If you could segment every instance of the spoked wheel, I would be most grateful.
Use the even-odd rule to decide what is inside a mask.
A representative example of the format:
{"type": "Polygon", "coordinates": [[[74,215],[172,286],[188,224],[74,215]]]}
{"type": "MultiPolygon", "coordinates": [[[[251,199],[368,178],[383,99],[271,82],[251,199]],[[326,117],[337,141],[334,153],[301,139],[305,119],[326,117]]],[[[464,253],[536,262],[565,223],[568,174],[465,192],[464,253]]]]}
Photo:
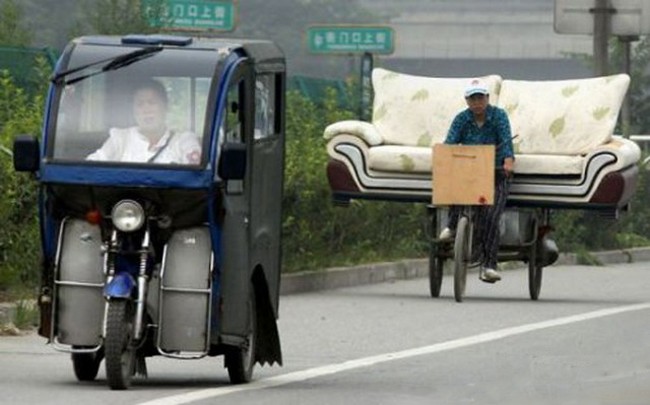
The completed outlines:
{"type": "Polygon", "coordinates": [[[225,364],[228,370],[229,378],[232,384],[238,384],[247,383],[251,381],[255,364],[255,360],[257,333],[256,304],[255,299],[252,293],[249,303],[249,312],[251,327],[248,337],[248,343],[246,347],[234,347],[229,349],[225,355],[225,364]]]}
{"type": "Polygon", "coordinates": [[[531,300],[538,300],[541,289],[542,281],[543,267],[539,265],[538,254],[537,255],[538,250],[539,242],[536,242],[531,248],[528,265],[528,276],[529,292],[531,300]]]}
{"type": "Polygon", "coordinates": [[[468,218],[464,216],[461,216],[458,222],[454,244],[454,297],[457,302],[462,302],[465,293],[470,244],[469,225],[468,218]]]}
{"type": "Polygon", "coordinates": [[[108,308],[105,344],[105,362],[107,379],[110,388],[114,390],[122,390],[126,389],[130,386],[131,378],[134,372],[135,358],[135,349],[131,341],[133,316],[133,306],[131,302],[127,300],[110,300],[108,308]]]}
{"type": "Polygon", "coordinates": [[[429,281],[430,293],[431,297],[439,297],[441,289],[443,275],[444,263],[444,258],[437,256],[435,256],[433,252],[430,252],[429,263],[429,281]]]}
{"type": "Polygon", "coordinates": [[[103,358],[103,353],[100,349],[99,351],[90,353],[72,353],[71,357],[73,365],[73,370],[78,381],[94,381],[97,375],[101,361],[103,358]]]}

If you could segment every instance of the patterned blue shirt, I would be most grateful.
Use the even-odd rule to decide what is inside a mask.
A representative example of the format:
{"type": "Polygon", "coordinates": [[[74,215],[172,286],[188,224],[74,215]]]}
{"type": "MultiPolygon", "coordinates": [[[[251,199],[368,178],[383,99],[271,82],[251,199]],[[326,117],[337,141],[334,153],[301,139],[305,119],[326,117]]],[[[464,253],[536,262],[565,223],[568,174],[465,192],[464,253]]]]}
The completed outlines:
{"type": "Polygon", "coordinates": [[[449,144],[482,145],[489,144],[497,145],[495,164],[497,168],[501,167],[506,157],[514,157],[510,123],[505,111],[499,107],[488,105],[486,111],[486,118],[483,126],[479,128],[474,119],[473,114],[469,108],[456,115],[451,125],[444,143],[449,144]]]}

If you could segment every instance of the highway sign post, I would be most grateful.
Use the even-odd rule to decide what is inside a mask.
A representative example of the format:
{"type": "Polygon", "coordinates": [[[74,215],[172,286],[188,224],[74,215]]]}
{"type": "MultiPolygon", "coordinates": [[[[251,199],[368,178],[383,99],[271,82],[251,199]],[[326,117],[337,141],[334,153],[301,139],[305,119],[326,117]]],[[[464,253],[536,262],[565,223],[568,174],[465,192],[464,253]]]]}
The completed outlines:
{"type": "MultiPolygon", "coordinates": [[[[624,45],[624,72],[630,74],[631,42],[638,41],[640,35],[650,34],[650,1],[646,0],[555,0],[554,21],[554,28],[557,33],[564,34],[582,34],[593,35],[594,49],[593,53],[595,69],[595,75],[602,76],[609,74],[608,63],[608,43],[610,35],[617,36],[620,42],[624,45]]],[[[630,110],[628,93],[624,99],[621,114],[623,133],[626,137],[629,133],[630,110]]]]}
{"type": "Polygon", "coordinates": [[[374,25],[316,25],[308,28],[307,35],[307,46],[311,53],[324,55],[333,54],[344,54],[351,56],[350,60],[354,62],[354,55],[361,55],[360,84],[359,118],[366,121],[370,119],[370,106],[372,95],[371,75],[373,67],[373,54],[390,54],[394,52],[395,32],[391,27],[374,25]]]}
{"type": "Polygon", "coordinates": [[[234,30],[236,21],[236,0],[225,1],[205,0],[164,0],[162,6],[157,6],[161,2],[154,0],[143,0],[143,12],[152,27],[162,27],[175,30],[196,31],[230,31],[234,30]]]}
{"type": "Polygon", "coordinates": [[[616,36],[634,36],[650,34],[650,3],[646,0],[609,0],[605,2],[604,6],[600,6],[599,1],[591,0],[555,0],[554,21],[554,28],[557,33],[566,34],[582,34],[593,35],[596,30],[594,18],[599,14],[608,15],[609,33],[616,36]]]}
{"type": "Polygon", "coordinates": [[[307,38],[307,44],[310,52],[317,54],[346,53],[344,54],[358,53],[389,54],[393,53],[395,36],[394,31],[391,27],[383,26],[359,25],[320,25],[308,27],[307,38]]]}

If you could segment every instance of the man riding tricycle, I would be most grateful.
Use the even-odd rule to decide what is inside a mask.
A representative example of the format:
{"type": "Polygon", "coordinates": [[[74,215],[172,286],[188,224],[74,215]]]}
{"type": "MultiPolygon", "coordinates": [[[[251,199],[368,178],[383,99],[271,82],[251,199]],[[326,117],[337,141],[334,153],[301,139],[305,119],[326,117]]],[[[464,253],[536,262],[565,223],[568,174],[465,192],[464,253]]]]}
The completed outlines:
{"type": "Polygon", "coordinates": [[[58,62],[49,91],[41,141],[32,136],[19,136],[14,143],[14,165],[17,171],[34,173],[40,185],[40,217],[43,257],[40,297],[41,321],[39,331],[58,350],[70,352],[76,377],[81,381],[95,380],[102,358],[105,362],[107,382],[112,389],[127,389],[135,373],[146,374],[145,357],[158,355],[185,360],[223,354],[231,383],[250,382],[255,363],[283,363],[277,326],[280,273],[280,237],[284,142],[284,108],[285,62],[279,47],[268,41],[223,40],[162,35],[148,36],[133,35],[122,37],[83,37],[70,42],[58,62]]]}
{"type": "MultiPolygon", "coordinates": [[[[430,288],[432,296],[438,296],[442,277],[442,264],[446,255],[454,258],[454,294],[456,301],[461,302],[465,292],[467,269],[470,265],[479,267],[479,278],[486,283],[494,283],[502,279],[497,270],[498,259],[523,260],[529,263],[529,290],[531,299],[536,300],[540,292],[543,266],[551,263],[556,259],[554,252],[549,252],[543,238],[550,228],[548,211],[521,211],[513,211],[505,212],[514,164],[513,138],[507,111],[489,104],[489,87],[479,79],[473,79],[464,91],[467,108],[456,115],[449,130],[444,144],[434,145],[432,206],[450,206],[446,225],[431,246],[430,265],[430,288]],[[514,217],[516,232],[503,232],[500,225],[505,222],[512,222],[514,217]],[[505,243],[501,242],[502,232],[505,240],[516,239],[515,243],[505,243]],[[453,240],[453,256],[449,252],[449,240],[453,240]],[[542,261],[542,255],[548,258],[542,261]]],[[[437,218],[432,218],[432,230],[437,231],[437,218]]]]}

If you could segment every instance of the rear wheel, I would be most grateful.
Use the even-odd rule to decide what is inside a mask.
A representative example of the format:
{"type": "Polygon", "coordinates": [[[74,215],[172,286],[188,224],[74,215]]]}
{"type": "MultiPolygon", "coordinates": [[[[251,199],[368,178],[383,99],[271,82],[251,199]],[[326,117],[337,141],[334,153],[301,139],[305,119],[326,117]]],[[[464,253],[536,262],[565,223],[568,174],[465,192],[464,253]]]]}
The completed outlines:
{"type": "Polygon", "coordinates": [[[135,360],[135,349],[132,344],[133,314],[132,303],[127,300],[111,300],[108,305],[105,345],[105,362],[107,379],[110,388],[114,390],[123,390],[129,387],[134,370],[135,360]]]}
{"type": "Polygon", "coordinates": [[[97,376],[101,361],[103,358],[103,353],[100,351],[89,353],[72,353],[71,357],[73,365],[73,370],[78,381],[93,381],[97,376]]]}
{"type": "Polygon", "coordinates": [[[531,248],[528,265],[528,273],[529,295],[532,300],[538,300],[541,289],[542,282],[543,268],[539,263],[538,254],[537,255],[539,242],[536,242],[531,248]]]}
{"type": "Polygon", "coordinates": [[[225,362],[228,372],[230,380],[232,384],[238,384],[247,383],[251,381],[255,364],[255,360],[257,333],[256,302],[252,293],[249,302],[249,317],[251,325],[249,333],[247,337],[247,344],[243,347],[233,347],[228,350],[225,355],[225,362]]]}
{"type": "Polygon", "coordinates": [[[429,281],[430,293],[431,297],[439,297],[441,289],[443,275],[444,263],[444,258],[436,256],[431,251],[429,259],[429,281]]]}
{"type": "Polygon", "coordinates": [[[468,218],[465,216],[461,216],[458,222],[454,244],[454,297],[457,302],[462,302],[465,293],[470,243],[469,226],[468,218]]]}

